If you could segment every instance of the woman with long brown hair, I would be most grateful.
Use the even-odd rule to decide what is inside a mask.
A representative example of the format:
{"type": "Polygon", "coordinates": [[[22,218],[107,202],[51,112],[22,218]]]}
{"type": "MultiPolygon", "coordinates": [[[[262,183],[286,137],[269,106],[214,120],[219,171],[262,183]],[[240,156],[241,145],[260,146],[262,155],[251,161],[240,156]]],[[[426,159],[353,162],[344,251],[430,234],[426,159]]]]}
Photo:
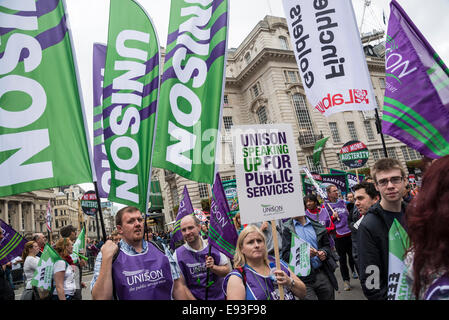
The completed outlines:
{"type": "Polygon", "coordinates": [[[407,231],[411,242],[411,246],[409,251],[413,257],[412,271],[413,277],[413,293],[417,299],[435,300],[438,299],[449,299],[449,178],[449,155],[435,161],[426,171],[423,177],[421,190],[408,206],[406,211],[407,231]]]}
{"type": "Polygon", "coordinates": [[[75,271],[73,267],[73,262],[70,256],[73,250],[73,244],[69,238],[60,238],[56,243],[54,248],[56,252],[60,255],[63,260],[59,260],[55,263],[54,268],[54,275],[55,291],[54,289],[52,300],[72,300],[76,290],[75,271]]]}
{"type": "Polygon", "coordinates": [[[22,294],[21,300],[34,300],[33,289],[32,291],[31,281],[37,268],[39,262],[39,258],[36,255],[40,252],[40,248],[37,242],[33,241],[28,241],[25,245],[25,247],[22,253],[22,261],[24,261],[23,270],[24,273],[25,289],[22,294]]]}

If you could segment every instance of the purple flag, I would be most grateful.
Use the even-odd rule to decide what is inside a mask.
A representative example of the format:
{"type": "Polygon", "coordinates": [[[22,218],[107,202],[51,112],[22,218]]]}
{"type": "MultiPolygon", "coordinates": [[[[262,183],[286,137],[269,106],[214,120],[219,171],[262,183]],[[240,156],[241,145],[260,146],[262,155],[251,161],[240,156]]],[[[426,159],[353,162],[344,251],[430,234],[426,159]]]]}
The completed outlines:
{"type": "Polygon", "coordinates": [[[0,227],[2,230],[4,237],[0,242],[0,267],[5,264],[9,262],[18,256],[21,256],[25,246],[26,240],[9,225],[0,218],[0,227]]]}
{"type": "Polygon", "coordinates": [[[340,199],[335,203],[326,202],[326,206],[331,214],[332,216],[332,210],[328,207],[332,207],[333,210],[338,213],[339,218],[336,220],[334,222],[336,229],[336,233],[339,235],[344,235],[350,233],[351,231],[348,226],[348,217],[349,213],[346,207],[345,201],[340,199]]]}
{"type": "Polygon", "coordinates": [[[182,234],[180,228],[180,224],[181,220],[183,217],[193,213],[194,211],[190,198],[187,187],[185,185],[183,193],[183,197],[180,203],[174,226],[174,230],[172,231],[172,235],[170,241],[170,246],[174,251],[175,247],[175,243],[180,241],[183,239],[182,234]]]}
{"type": "Polygon", "coordinates": [[[238,236],[236,229],[230,216],[230,210],[219,173],[216,174],[213,190],[213,195],[211,203],[211,209],[209,231],[209,244],[211,245],[231,259],[233,259],[235,252],[238,236]]]}
{"type": "Polygon", "coordinates": [[[102,198],[108,198],[110,186],[110,181],[111,175],[109,163],[104,145],[102,113],[103,89],[103,85],[106,51],[107,47],[102,44],[95,43],[93,47],[93,103],[94,111],[93,109],[94,147],[94,161],[99,197],[102,198]]]}
{"type": "Polygon", "coordinates": [[[386,85],[382,121],[382,132],[398,139],[428,157],[435,159],[449,154],[449,70],[441,59],[411,20],[396,1],[392,0],[390,5],[391,11],[388,27],[385,64],[386,76],[386,85]]]}

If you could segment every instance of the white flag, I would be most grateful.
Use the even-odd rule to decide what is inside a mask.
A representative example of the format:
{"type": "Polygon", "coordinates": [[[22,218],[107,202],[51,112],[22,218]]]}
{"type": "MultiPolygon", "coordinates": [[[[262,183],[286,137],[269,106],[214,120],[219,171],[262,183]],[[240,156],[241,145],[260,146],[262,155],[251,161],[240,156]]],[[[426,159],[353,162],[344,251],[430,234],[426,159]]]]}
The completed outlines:
{"type": "Polygon", "coordinates": [[[296,234],[292,233],[292,239],[290,255],[289,263],[289,267],[292,272],[298,276],[305,276],[309,275],[311,271],[310,252],[310,244],[300,238],[296,234]]]}
{"type": "Polygon", "coordinates": [[[360,37],[351,0],[327,1],[293,0],[283,0],[283,3],[294,52],[306,95],[311,105],[323,115],[328,116],[338,112],[356,110],[365,111],[375,109],[377,105],[360,37]]]}

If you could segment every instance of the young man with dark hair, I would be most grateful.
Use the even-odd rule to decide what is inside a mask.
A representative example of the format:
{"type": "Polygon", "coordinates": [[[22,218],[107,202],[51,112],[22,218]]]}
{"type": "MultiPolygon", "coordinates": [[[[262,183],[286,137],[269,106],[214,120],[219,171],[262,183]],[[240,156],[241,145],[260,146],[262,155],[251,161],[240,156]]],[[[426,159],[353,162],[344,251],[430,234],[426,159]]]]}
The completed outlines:
{"type": "MultiPolygon", "coordinates": [[[[358,229],[357,240],[359,250],[358,261],[359,259],[360,278],[363,291],[368,300],[386,300],[388,289],[388,270],[389,248],[388,236],[389,230],[395,218],[404,226],[403,219],[405,210],[405,206],[402,202],[402,198],[406,184],[406,174],[399,161],[388,158],[377,160],[371,171],[375,183],[375,187],[379,192],[381,196],[381,200],[369,208],[358,229]]],[[[363,210],[363,206],[359,203],[359,207],[363,210]]]]}
{"type": "Polygon", "coordinates": [[[361,221],[360,221],[365,215],[370,207],[376,203],[380,198],[380,194],[376,189],[374,184],[364,181],[362,183],[358,184],[353,187],[354,192],[355,204],[354,210],[350,214],[348,217],[348,225],[351,230],[352,248],[353,257],[357,271],[360,275],[360,271],[358,267],[358,248],[357,237],[358,227],[361,221]]]}
{"type": "Polygon", "coordinates": [[[91,284],[92,300],[110,300],[114,299],[125,300],[169,300],[173,299],[180,300],[195,299],[185,285],[184,279],[172,255],[168,249],[158,247],[151,242],[144,241],[144,224],[141,211],[135,207],[125,207],[118,211],[116,217],[117,229],[121,239],[118,245],[109,240],[103,245],[95,263],[94,274],[91,284]]]}

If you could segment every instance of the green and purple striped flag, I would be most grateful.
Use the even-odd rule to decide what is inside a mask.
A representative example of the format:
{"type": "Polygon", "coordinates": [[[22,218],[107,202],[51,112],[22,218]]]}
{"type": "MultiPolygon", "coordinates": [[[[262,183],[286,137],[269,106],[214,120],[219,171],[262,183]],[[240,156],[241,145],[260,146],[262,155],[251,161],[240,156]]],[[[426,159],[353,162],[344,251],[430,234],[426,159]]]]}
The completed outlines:
{"type": "Polygon", "coordinates": [[[211,209],[209,231],[209,244],[211,245],[231,259],[233,259],[236,248],[238,236],[235,226],[231,217],[231,213],[221,180],[219,173],[216,173],[215,182],[213,186],[213,196],[211,202],[211,209]]]}
{"type": "Polygon", "coordinates": [[[180,228],[181,219],[186,216],[194,213],[194,211],[188,191],[187,186],[185,186],[183,192],[183,197],[179,205],[178,212],[176,217],[176,221],[174,225],[174,228],[171,234],[170,245],[170,247],[174,250],[176,247],[176,243],[182,241],[183,239],[182,234],[180,228]]]}
{"type": "Polygon", "coordinates": [[[0,220],[0,227],[2,230],[4,237],[0,242],[0,267],[5,264],[9,262],[18,256],[21,256],[26,243],[26,239],[25,241],[20,234],[16,232],[13,228],[1,219],[0,220]]]}
{"type": "Polygon", "coordinates": [[[103,134],[106,153],[108,157],[111,171],[109,195],[108,199],[115,202],[138,207],[142,212],[146,212],[149,195],[149,187],[157,105],[159,90],[159,69],[160,55],[158,38],[150,18],[142,8],[133,0],[111,0],[110,7],[109,28],[103,90],[103,134]]]}
{"type": "Polygon", "coordinates": [[[422,154],[433,159],[442,157],[449,154],[449,70],[439,56],[400,6],[397,1],[393,0],[390,5],[391,11],[388,27],[385,64],[386,76],[386,84],[382,122],[382,132],[394,137],[408,145],[422,154]]]}
{"type": "Polygon", "coordinates": [[[228,0],[172,0],[171,4],[170,19],[164,67],[161,85],[160,103],[157,122],[157,137],[154,154],[153,166],[167,169],[190,180],[212,184],[214,180],[215,168],[215,160],[220,126],[225,76],[227,39],[228,13],[228,0]]]}
{"type": "Polygon", "coordinates": [[[0,1],[0,197],[35,190],[64,185],[92,182],[92,171],[86,121],[79,87],[74,53],[63,0],[15,1],[0,1]]]}

